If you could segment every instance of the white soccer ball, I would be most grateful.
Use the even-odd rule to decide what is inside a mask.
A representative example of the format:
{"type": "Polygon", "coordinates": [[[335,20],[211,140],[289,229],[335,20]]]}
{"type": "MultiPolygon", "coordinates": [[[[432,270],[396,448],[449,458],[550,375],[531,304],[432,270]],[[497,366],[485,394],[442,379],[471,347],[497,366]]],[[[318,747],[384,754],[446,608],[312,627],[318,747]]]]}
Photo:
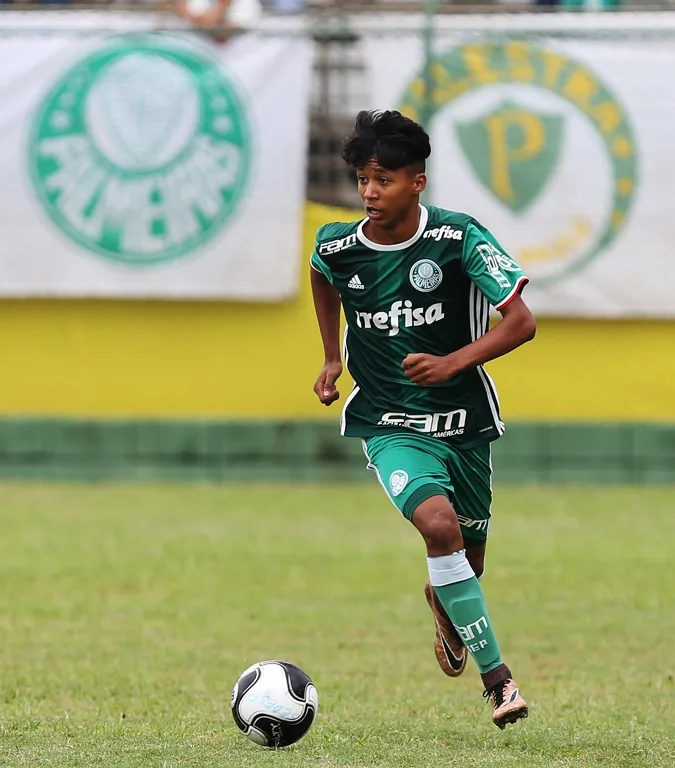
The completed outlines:
{"type": "Polygon", "coordinates": [[[234,687],[231,703],[232,714],[238,727],[254,743],[267,747],[282,748],[294,743],[304,736],[312,725],[318,711],[318,693],[312,681],[302,669],[286,661],[270,660],[259,662],[243,672],[234,687]]]}

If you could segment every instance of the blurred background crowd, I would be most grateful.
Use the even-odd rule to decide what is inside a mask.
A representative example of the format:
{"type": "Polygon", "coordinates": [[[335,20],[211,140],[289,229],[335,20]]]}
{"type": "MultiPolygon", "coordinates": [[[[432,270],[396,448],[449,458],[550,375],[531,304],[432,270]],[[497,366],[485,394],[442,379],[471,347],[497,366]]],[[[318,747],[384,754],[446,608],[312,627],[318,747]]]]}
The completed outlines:
{"type": "MultiPolygon", "coordinates": [[[[341,10],[355,13],[378,11],[419,11],[427,4],[419,0],[365,0],[358,2],[354,0],[191,0],[176,0],[175,7],[180,12],[186,7],[196,18],[201,16],[200,23],[211,22],[220,16],[233,18],[245,24],[253,23],[263,14],[288,14],[318,11],[328,9],[341,10]]],[[[506,11],[510,12],[557,9],[608,10],[616,9],[631,10],[656,10],[673,8],[675,0],[439,0],[434,5],[439,13],[454,13],[471,11],[492,12],[506,11]]],[[[167,0],[76,0],[0,0],[0,4],[17,8],[38,8],[45,5],[66,8],[100,7],[104,6],[157,8],[169,5],[167,0]]]]}

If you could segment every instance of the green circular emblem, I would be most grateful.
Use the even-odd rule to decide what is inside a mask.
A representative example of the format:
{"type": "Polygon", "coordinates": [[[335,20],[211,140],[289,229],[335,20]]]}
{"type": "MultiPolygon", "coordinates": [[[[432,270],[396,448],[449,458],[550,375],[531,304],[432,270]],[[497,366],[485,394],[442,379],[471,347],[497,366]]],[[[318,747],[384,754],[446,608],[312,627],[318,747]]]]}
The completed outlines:
{"type": "Polygon", "coordinates": [[[397,497],[404,489],[408,482],[408,474],[402,470],[396,470],[390,475],[389,482],[392,496],[397,497]]]}
{"type": "Polygon", "coordinates": [[[49,217],[60,231],[89,251],[110,260],[144,266],[185,256],[209,241],[222,229],[242,198],[249,169],[251,142],[244,106],[234,86],[218,62],[180,38],[159,34],[120,38],[75,64],[50,90],[34,118],[29,146],[29,161],[33,186],[49,217]]]}
{"type": "MultiPolygon", "coordinates": [[[[464,45],[439,56],[430,64],[431,99],[427,99],[424,73],[411,82],[401,100],[400,110],[417,121],[450,117],[450,130],[440,131],[440,140],[456,149],[455,158],[472,175],[472,188],[480,189],[484,208],[522,238],[522,246],[514,254],[539,285],[554,282],[586,265],[610,246],[622,230],[634,201],[637,182],[636,142],[622,105],[593,71],[560,53],[517,40],[501,40],[464,45]],[[557,231],[532,233],[541,220],[560,226],[557,231]],[[528,223],[527,214],[534,209],[528,223]]],[[[458,169],[444,167],[445,177],[458,169]]]]}
{"type": "Polygon", "coordinates": [[[409,276],[411,284],[418,290],[422,292],[428,292],[432,291],[439,286],[442,281],[443,276],[442,271],[438,265],[433,261],[429,259],[423,259],[416,262],[411,268],[409,276]]]}

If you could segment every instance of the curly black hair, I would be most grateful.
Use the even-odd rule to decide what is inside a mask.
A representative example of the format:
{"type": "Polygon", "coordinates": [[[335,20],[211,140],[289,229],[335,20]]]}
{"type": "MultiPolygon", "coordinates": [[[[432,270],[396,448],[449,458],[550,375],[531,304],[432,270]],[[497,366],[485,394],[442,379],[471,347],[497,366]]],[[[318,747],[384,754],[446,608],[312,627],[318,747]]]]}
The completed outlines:
{"type": "Polygon", "coordinates": [[[415,170],[421,172],[425,170],[425,162],[431,153],[430,139],[422,126],[397,111],[360,111],[357,116],[353,132],[344,142],[342,156],[346,163],[355,168],[363,167],[373,158],[384,168],[392,170],[415,165],[415,170]]]}

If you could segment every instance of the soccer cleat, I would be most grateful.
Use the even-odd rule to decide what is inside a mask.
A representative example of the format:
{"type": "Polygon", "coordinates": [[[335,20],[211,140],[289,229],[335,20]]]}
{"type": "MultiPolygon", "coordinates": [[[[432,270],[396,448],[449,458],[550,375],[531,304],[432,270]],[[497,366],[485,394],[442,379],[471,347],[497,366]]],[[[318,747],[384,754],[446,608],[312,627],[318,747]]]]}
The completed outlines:
{"type": "Polygon", "coordinates": [[[425,587],[425,596],[434,616],[436,627],[435,652],[438,663],[445,674],[451,677],[457,677],[464,671],[467,661],[467,651],[450,619],[435,593],[430,581],[427,581],[425,587]]]}
{"type": "Polygon", "coordinates": [[[513,723],[528,716],[528,706],[522,697],[516,684],[512,679],[507,679],[496,684],[484,692],[483,696],[490,701],[493,707],[492,720],[498,728],[504,729],[507,724],[513,723]]]}

